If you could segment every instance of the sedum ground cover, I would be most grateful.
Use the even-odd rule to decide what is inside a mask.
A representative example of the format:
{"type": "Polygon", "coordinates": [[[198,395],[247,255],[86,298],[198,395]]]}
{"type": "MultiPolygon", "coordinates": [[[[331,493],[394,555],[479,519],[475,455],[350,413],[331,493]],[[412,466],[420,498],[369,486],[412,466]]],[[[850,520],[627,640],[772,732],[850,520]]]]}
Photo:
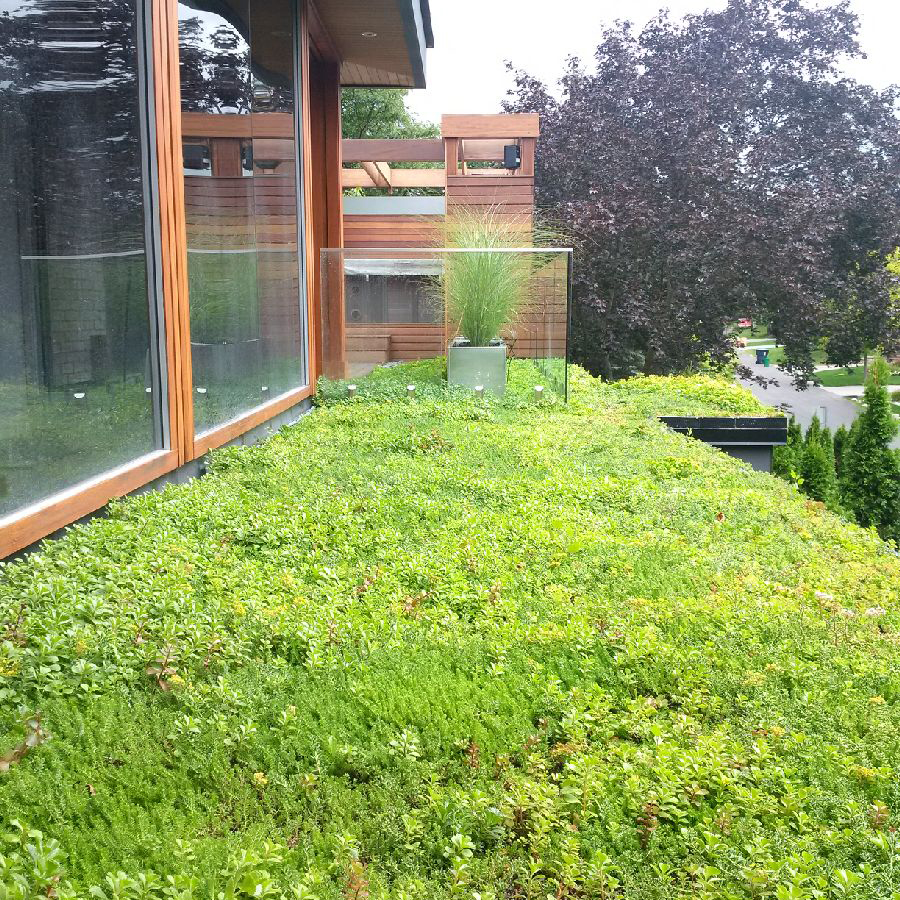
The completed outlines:
{"type": "Polygon", "coordinates": [[[893,548],[801,497],[795,489],[657,424],[656,413],[752,414],[764,411],[747,392],[710,378],[645,379],[603,386],[575,370],[570,405],[525,403],[532,372],[519,365],[509,400],[485,404],[440,388],[435,363],[380,372],[350,401],[340,384],[323,385],[320,409],[258,448],[217,451],[207,478],[117,504],[108,518],[79,527],[26,560],[0,566],[0,770],[0,897],[346,900],[613,898],[900,898],[900,785],[900,560],[893,548]],[[410,380],[421,386],[416,400],[403,397],[410,380]]]}

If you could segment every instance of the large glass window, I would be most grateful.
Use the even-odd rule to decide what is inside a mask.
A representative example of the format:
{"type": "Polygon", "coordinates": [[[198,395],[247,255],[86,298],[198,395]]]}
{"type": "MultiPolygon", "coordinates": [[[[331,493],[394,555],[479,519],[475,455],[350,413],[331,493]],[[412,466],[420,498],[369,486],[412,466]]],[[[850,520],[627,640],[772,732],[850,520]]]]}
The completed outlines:
{"type": "Polygon", "coordinates": [[[142,105],[142,10],[140,0],[0,0],[0,395],[0,516],[160,448],[163,439],[155,319],[148,289],[144,112],[142,105]]]}
{"type": "Polygon", "coordinates": [[[187,0],[178,4],[184,153],[195,427],[198,432],[210,430],[285,392],[306,384],[304,323],[300,273],[295,95],[294,0],[187,0]]]}

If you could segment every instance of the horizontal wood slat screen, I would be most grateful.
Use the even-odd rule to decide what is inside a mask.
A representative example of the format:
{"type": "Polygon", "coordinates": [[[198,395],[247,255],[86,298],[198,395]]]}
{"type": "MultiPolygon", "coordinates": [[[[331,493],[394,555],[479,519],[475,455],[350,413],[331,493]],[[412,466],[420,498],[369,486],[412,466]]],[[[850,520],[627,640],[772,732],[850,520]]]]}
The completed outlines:
{"type": "Polygon", "coordinates": [[[443,217],[435,216],[357,215],[344,215],[344,246],[348,248],[363,248],[420,247],[433,246],[443,217]]]}

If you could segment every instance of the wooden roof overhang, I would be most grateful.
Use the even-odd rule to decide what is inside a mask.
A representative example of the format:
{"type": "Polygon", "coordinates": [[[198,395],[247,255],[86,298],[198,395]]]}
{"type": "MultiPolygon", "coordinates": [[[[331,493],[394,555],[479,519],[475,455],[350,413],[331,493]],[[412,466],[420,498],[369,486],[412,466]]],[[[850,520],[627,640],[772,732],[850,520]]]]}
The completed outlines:
{"type": "Polygon", "coordinates": [[[341,84],[346,87],[375,87],[424,88],[426,50],[434,46],[429,4],[429,0],[314,0],[310,4],[310,36],[320,58],[339,63],[341,84]]]}
{"type": "MultiPolygon", "coordinates": [[[[340,65],[340,81],[343,86],[363,87],[425,88],[425,52],[434,45],[428,0],[308,0],[310,38],[318,59],[340,65]]],[[[250,42],[251,34],[247,20],[247,0],[181,0],[191,7],[221,14],[250,42]]],[[[284,52],[286,43],[275,46],[255,48],[256,66],[265,70],[269,77],[282,73],[286,79],[290,78],[293,62],[284,52]]],[[[279,23],[265,19],[280,15],[277,5],[255,4],[253,14],[265,27],[259,30],[277,30],[279,23]]]]}

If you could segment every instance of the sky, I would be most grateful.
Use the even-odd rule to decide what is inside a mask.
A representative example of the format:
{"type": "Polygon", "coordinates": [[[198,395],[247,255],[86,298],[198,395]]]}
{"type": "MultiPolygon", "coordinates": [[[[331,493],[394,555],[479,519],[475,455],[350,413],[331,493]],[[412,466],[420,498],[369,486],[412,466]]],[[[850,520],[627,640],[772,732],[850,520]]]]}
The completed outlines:
{"type": "MultiPolygon", "coordinates": [[[[513,81],[504,66],[505,59],[552,85],[560,75],[567,55],[575,55],[589,61],[603,25],[625,17],[641,26],[664,6],[675,16],[725,7],[725,0],[535,0],[430,0],[436,47],[427,55],[427,89],[409,92],[408,107],[422,119],[438,122],[442,113],[499,113],[500,105],[513,81]]],[[[849,60],[845,68],[849,75],[878,87],[900,82],[900,0],[851,0],[851,6],[860,18],[860,42],[867,60],[849,60]]]]}

